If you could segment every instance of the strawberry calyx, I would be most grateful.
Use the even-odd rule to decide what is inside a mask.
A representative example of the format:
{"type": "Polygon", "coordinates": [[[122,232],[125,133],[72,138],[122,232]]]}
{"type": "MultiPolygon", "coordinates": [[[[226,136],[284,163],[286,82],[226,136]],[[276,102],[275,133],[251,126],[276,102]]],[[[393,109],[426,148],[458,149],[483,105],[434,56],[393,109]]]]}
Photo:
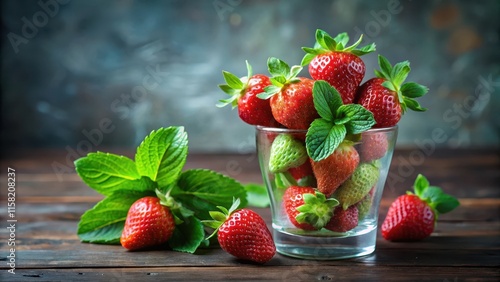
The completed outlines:
{"type": "Polygon", "coordinates": [[[166,193],[164,195],[160,190],[156,189],[155,191],[156,195],[160,200],[160,204],[169,208],[174,218],[176,226],[184,222],[181,218],[187,218],[194,215],[194,213],[192,210],[188,209],[174,199],[170,194],[174,186],[170,186],[172,187],[169,187],[166,193]]]}
{"type": "Polygon", "coordinates": [[[393,66],[390,63],[384,56],[380,55],[378,57],[378,63],[381,70],[375,70],[375,75],[379,78],[387,80],[381,84],[386,88],[397,93],[397,97],[402,109],[403,113],[409,108],[414,111],[419,111],[421,112],[426,111],[426,108],[422,108],[415,98],[424,96],[428,91],[427,87],[414,82],[408,82],[404,83],[411,69],[409,61],[403,61],[398,63],[393,66]]]}
{"type": "Polygon", "coordinates": [[[216,105],[218,107],[223,107],[227,105],[231,104],[233,109],[237,107],[239,98],[243,96],[248,88],[250,79],[253,75],[253,71],[252,67],[246,59],[247,76],[240,78],[233,74],[229,72],[225,71],[222,72],[226,84],[222,84],[218,85],[221,90],[230,96],[229,98],[220,100],[216,105]]]}
{"type": "Polygon", "coordinates": [[[214,236],[218,231],[220,227],[226,220],[230,218],[230,217],[239,207],[241,203],[240,199],[238,198],[234,199],[233,197],[233,202],[230,208],[228,209],[222,206],[217,206],[217,208],[221,211],[210,211],[209,213],[212,218],[212,220],[203,220],[201,221],[205,226],[215,229],[213,230],[215,231],[204,240],[208,240],[214,236]]]}
{"type": "Polygon", "coordinates": [[[296,208],[300,213],[295,217],[297,222],[301,224],[306,223],[311,225],[318,230],[324,227],[330,220],[333,215],[334,206],[335,207],[339,205],[338,199],[331,198],[327,199],[323,193],[316,191],[315,194],[307,193],[303,195],[304,204],[296,208]]]}
{"type": "Polygon", "coordinates": [[[269,73],[273,76],[269,78],[272,85],[270,85],[264,88],[264,92],[257,95],[258,98],[264,99],[268,99],[281,91],[288,84],[300,82],[300,79],[296,77],[301,71],[304,67],[297,65],[291,67],[285,62],[279,59],[274,57],[270,57],[267,62],[269,73]]]}
{"type": "Polygon", "coordinates": [[[305,47],[302,48],[306,53],[301,62],[301,65],[304,66],[308,64],[318,55],[331,52],[346,52],[351,53],[357,56],[361,56],[373,52],[376,48],[375,43],[372,43],[361,48],[357,48],[362,41],[363,35],[354,43],[348,47],[349,38],[348,34],[345,32],[339,34],[334,38],[324,31],[317,28],[315,36],[316,40],[315,44],[313,48],[305,47]]]}
{"type": "Polygon", "coordinates": [[[435,186],[431,186],[429,182],[426,177],[421,174],[419,174],[415,180],[414,187],[414,193],[408,190],[407,194],[411,195],[413,194],[419,197],[422,201],[426,202],[433,211],[435,216],[435,221],[437,221],[438,215],[446,213],[451,211],[459,206],[459,201],[454,197],[448,194],[444,193],[440,187],[435,186]]]}

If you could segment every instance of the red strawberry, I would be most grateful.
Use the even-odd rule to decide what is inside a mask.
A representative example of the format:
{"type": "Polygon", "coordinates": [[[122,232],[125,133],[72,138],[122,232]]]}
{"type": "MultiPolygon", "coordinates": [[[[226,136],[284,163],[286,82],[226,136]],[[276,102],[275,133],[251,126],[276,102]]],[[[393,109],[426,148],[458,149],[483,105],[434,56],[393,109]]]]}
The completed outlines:
{"type": "Polygon", "coordinates": [[[283,207],[291,223],[298,228],[305,230],[318,230],[325,226],[331,218],[334,207],[338,205],[338,201],[334,199],[327,199],[323,193],[316,192],[314,188],[310,187],[290,186],[285,192],[283,196],[283,207]]]}
{"type": "Polygon", "coordinates": [[[314,174],[317,180],[318,186],[318,190],[328,197],[334,193],[336,189],[352,175],[359,163],[359,155],[355,148],[348,141],[340,144],[330,156],[320,161],[316,162],[310,159],[314,174]]]}
{"type": "Polygon", "coordinates": [[[309,176],[312,176],[313,174],[312,168],[310,162],[306,161],[301,165],[297,167],[291,168],[288,171],[292,176],[295,180],[299,181],[299,180],[309,176]]]}
{"type": "Polygon", "coordinates": [[[245,122],[252,125],[259,125],[273,127],[278,125],[272,114],[269,101],[259,99],[256,95],[264,91],[264,88],[271,85],[269,78],[262,74],[258,74],[252,75],[252,68],[247,61],[247,65],[248,75],[240,79],[234,75],[228,72],[223,71],[224,78],[227,84],[218,85],[223,91],[232,97],[220,101],[216,106],[221,107],[231,104],[233,108],[237,106],[239,117],[245,122]]]}
{"type": "Polygon", "coordinates": [[[420,240],[430,236],[434,229],[438,214],[449,212],[459,205],[457,199],[443,192],[439,187],[431,186],[424,176],[420,175],[416,178],[414,186],[415,194],[408,192],[408,194],[400,196],[391,204],[386,217],[381,227],[382,236],[387,240],[396,241],[411,241],[420,240]]]}
{"type": "Polygon", "coordinates": [[[379,133],[362,133],[362,142],[359,149],[360,157],[362,162],[368,162],[382,158],[386,153],[388,149],[388,140],[386,135],[383,131],[379,133]]]}
{"type": "Polygon", "coordinates": [[[346,46],[349,40],[347,33],[342,33],[333,38],[323,30],[318,29],[316,32],[316,43],[314,48],[310,48],[304,47],[303,50],[307,53],[304,57],[301,64],[303,66],[309,64],[309,73],[314,80],[324,80],[337,89],[341,96],[344,104],[348,104],[353,103],[355,96],[356,90],[365,75],[365,65],[359,56],[375,51],[375,44],[371,44],[360,49],[355,48],[361,43],[362,37],[355,43],[348,47],[346,46]]]}
{"type": "Polygon", "coordinates": [[[290,129],[308,129],[311,122],[319,116],[314,106],[312,92],[314,81],[310,79],[296,76],[301,71],[302,67],[298,66],[289,67],[286,63],[276,58],[269,58],[268,63],[269,72],[273,75],[270,80],[273,85],[266,87],[265,92],[258,95],[261,99],[270,99],[271,111],[276,121],[290,129]]]}
{"type": "Polygon", "coordinates": [[[325,227],[327,229],[336,232],[346,232],[354,228],[358,225],[358,209],[356,205],[354,205],[349,207],[349,208],[345,210],[341,207],[335,208],[333,215],[331,219],[325,227]]]}
{"type": "Polygon", "coordinates": [[[218,232],[218,241],[222,249],[228,253],[238,258],[259,263],[265,263],[271,260],[276,252],[276,248],[269,230],[265,222],[260,215],[253,211],[248,209],[244,209],[236,210],[240,204],[240,200],[236,199],[229,211],[223,207],[219,207],[222,212],[209,212],[214,220],[207,221],[203,221],[207,226],[217,229],[209,238],[218,232]]]}
{"type": "Polygon", "coordinates": [[[420,97],[426,94],[428,90],[425,86],[412,82],[403,83],[407,76],[410,70],[409,61],[399,62],[393,68],[385,57],[379,55],[379,59],[380,71],[375,71],[377,78],[373,78],[367,81],[359,87],[356,96],[356,103],[360,104],[373,113],[376,122],[375,127],[390,127],[396,125],[399,121],[403,113],[409,108],[415,111],[425,111],[414,98],[420,97]]]}
{"type": "Polygon", "coordinates": [[[174,232],[175,226],[174,218],[168,207],[161,204],[159,198],[150,196],[148,197],[144,197],[133,203],[128,212],[124,228],[120,240],[121,245],[127,249],[132,250],[136,250],[154,246],[160,245],[168,241],[174,232]]]}

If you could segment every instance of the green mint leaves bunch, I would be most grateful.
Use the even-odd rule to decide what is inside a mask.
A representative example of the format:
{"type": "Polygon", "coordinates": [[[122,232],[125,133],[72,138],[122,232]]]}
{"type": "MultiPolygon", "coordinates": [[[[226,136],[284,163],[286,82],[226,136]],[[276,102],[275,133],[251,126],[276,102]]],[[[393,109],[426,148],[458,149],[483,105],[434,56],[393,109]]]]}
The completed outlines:
{"type": "Polygon", "coordinates": [[[311,123],[306,135],[306,147],[308,155],[315,161],[323,160],[333,153],[338,146],[349,136],[354,136],[363,132],[369,129],[376,123],[372,113],[361,105],[357,104],[343,104],[342,99],[338,91],[326,81],[319,80],[314,82],[313,91],[313,100],[315,108],[320,116],[311,123]]]}
{"type": "Polygon", "coordinates": [[[229,177],[207,169],[192,169],[183,171],[188,152],[188,139],[183,127],[170,127],[157,129],[147,136],[137,149],[135,156],[135,161],[126,157],[102,152],[90,153],[86,156],[75,161],[76,171],[86,184],[99,193],[106,197],[83,214],[78,225],[77,233],[81,241],[90,243],[113,244],[119,244],[120,238],[129,208],[137,200],[146,196],[158,196],[162,202],[168,204],[176,220],[176,227],[173,235],[168,243],[173,250],[183,252],[194,253],[198,247],[209,245],[205,238],[205,231],[201,221],[211,219],[209,212],[218,206],[231,207],[234,198],[240,198],[240,208],[247,205],[247,194],[244,187],[237,181],[229,177]]]}

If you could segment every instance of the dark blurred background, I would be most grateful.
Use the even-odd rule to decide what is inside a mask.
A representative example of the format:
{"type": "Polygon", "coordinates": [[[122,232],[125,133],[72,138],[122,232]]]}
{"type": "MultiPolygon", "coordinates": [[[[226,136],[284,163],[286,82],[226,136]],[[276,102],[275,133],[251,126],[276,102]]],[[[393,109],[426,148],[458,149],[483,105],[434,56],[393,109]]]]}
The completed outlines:
{"type": "Polygon", "coordinates": [[[292,64],[298,64],[304,54],[300,47],[313,45],[315,29],[321,28],[333,35],[346,31],[354,41],[362,33],[366,34],[364,43],[376,42],[378,52],[362,57],[367,67],[365,79],[372,78],[378,53],[385,55],[392,63],[408,59],[413,67],[408,79],[427,85],[431,91],[419,101],[430,110],[425,113],[408,112],[400,123],[399,146],[490,147],[498,147],[500,142],[500,65],[500,1],[413,1],[409,0],[357,1],[327,1],[173,0],[169,1],[97,0],[34,0],[30,1],[2,0],[2,63],[1,136],[3,153],[28,148],[63,148],[87,152],[109,147],[135,147],[151,130],[172,125],[184,125],[190,136],[190,152],[254,152],[254,129],[238,119],[237,110],[215,108],[216,101],[224,97],[217,85],[223,82],[221,71],[227,70],[241,76],[246,75],[245,58],[253,65],[255,72],[267,73],[266,61],[269,56],[276,56],[292,64]]]}

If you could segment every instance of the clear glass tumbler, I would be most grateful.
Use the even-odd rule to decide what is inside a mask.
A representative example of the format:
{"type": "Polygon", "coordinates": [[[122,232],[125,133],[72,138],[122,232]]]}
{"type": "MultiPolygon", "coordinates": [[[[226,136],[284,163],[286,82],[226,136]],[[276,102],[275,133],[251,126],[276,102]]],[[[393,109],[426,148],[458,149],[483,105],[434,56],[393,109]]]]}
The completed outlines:
{"type": "MultiPolygon", "coordinates": [[[[289,256],[306,259],[323,260],[342,259],[363,256],[374,252],[376,244],[378,215],[380,202],[390,165],[397,136],[397,126],[388,128],[371,129],[354,138],[353,146],[359,156],[359,161],[356,168],[363,172],[362,166],[375,167],[377,178],[372,180],[374,184],[370,189],[364,189],[363,198],[355,203],[343,204],[340,191],[346,187],[353,187],[352,183],[347,184],[355,173],[339,186],[330,197],[339,199],[340,204],[333,208],[333,217],[342,209],[346,210],[352,207],[346,205],[356,206],[357,214],[357,223],[348,230],[335,230],[339,228],[322,228],[318,230],[307,230],[297,227],[292,221],[285,208],[284,201],[285,193],[290,186],[300,186],[316,188],[318,180],[315,174],[308,165],[313,161],[309,158],[301,163],[302,169],[291,168],[286,171],[274,172],[270,168],[270,159],[273,141],[280,135],[288,135],[304,146],[306,131],[264,127],[256,126],[256,133],[257,150],[261,172],[270,197],[272,217],[273,236],[278,253],[289,256]]],[[[328,173],[335,174],[338,168],[332,167],[328,173]]],[[[292,165],[298,166],[299,162],[292,165]]],[[[321,173],[325,173],[324,169],[321,173]]]]}

